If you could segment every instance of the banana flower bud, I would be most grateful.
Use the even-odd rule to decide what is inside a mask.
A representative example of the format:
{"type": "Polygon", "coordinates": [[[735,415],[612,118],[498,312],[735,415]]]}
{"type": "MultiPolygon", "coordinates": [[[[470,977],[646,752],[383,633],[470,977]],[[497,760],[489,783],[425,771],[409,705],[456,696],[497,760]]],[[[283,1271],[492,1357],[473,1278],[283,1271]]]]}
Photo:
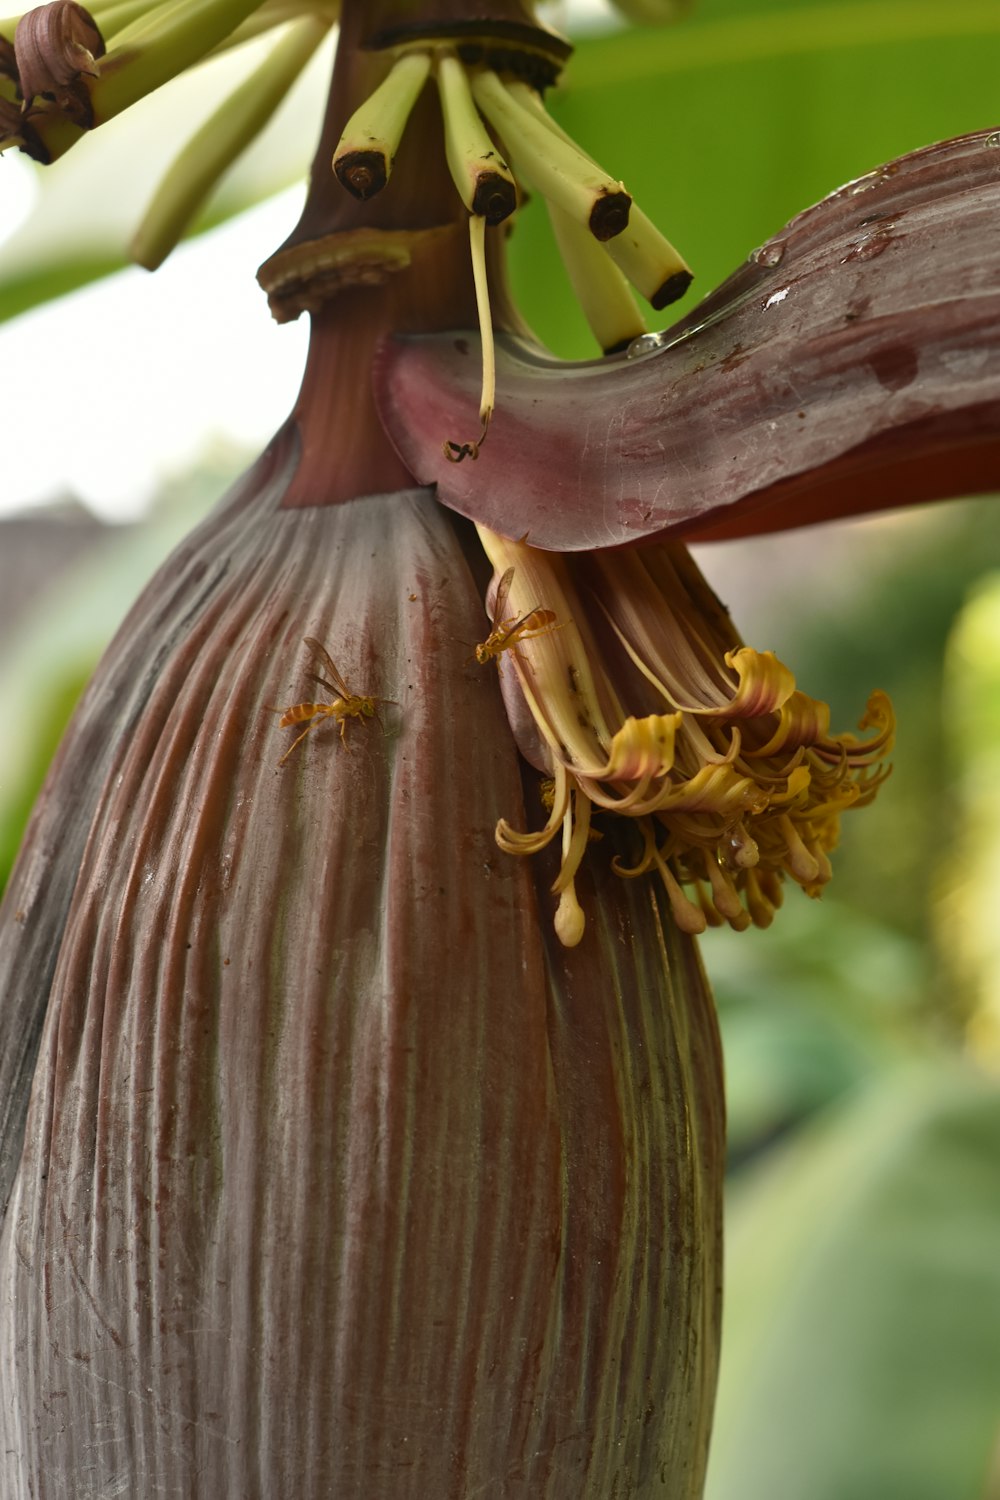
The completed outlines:
{"type": "MultiPolygon", "coordinates": [[[[353,477],[365,451],[354,428],[305,437],[306,402],[231,496],[168,561],[133,610],[88,691],[45,787],[0,914],[0,1484],[5,1496],[154,1494],[401,1500],[502,1493],[514,1500],[605,1500],[612,1494],[701,1495],[716,1366],[723,1122],[718,1035],[691,932],[703,920],[769,921],[785,876],[810,891],[824,884],[839,811],[873,791],[892,724],[884,699],[871,703],[868,741],[830,733],[826,712],[769,653],[748,650],[670,532],[711,534],[852,510],[898,496],[950,493],[997,477],[996,303],[995,156],[973,137],[906,158],[867,187],[822,204],[655,350],[548,379],[546,357],[504,343],[495,432],[474,464],[448,464],[440,438],[477,412],[480,374],[466,334],[386,346],[375,384],[400,483],[367,489],[353,477]],[[772,372],[794,312],[808,397],[772,372]],[[945,300],[908,291],[925,261],[945,300]],[[491,563],[494,571],[492,627],[483,622],[491,563]],[[931,232],[943,199],[950,233],[931,232]]],[[[346,411],[359,381],[338,370],[346,411]]]]}
{"type": "Polygon", "coordinates": [[[654,889],[596,867],[583,882],[594,913],[580,947],[564,949],[538,911],[555,864],[507,859],[493,842],[497,819],[537,806],[538,776],[520,764],[491,672],[469,657],[483,615],[465,528],[421,489],[307,509],[282,506],[301,456],[291,424],[218,511],[168,562],[134,608],[85,697],[39,806],[2,912],[3,1038],[17,1049],[0,1098],[10,1100],[30,1075],[29,1043],[46,1009],[27,1124],[6,1123],[8,1204],[0,1239],[0,1476],[5,1497],[66,1493],[57,1476],[85,1476],[90,1493],[329,1497],[381,1500],[484,1494],[591,1497],[667,1484],[673,1496],[700,1494],[717,1360],[722,1097],[715,1019],[697,955],[654,889]],[[279,768],[285,737],[271,709],[319,694],[303,637],[324,643],[349,694],[387,699],[377,714],[320,724],[279,768]]]}

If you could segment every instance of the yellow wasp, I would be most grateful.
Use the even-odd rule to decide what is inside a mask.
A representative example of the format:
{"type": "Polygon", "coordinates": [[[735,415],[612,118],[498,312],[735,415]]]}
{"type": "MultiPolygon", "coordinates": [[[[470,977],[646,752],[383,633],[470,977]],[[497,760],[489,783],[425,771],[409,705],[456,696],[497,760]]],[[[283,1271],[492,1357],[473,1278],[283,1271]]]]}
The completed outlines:
{"type": "Polygon", "coordinates": [[[486,640],[475,647],[475,656],[478,663],[484,666],[491,658],[498,661],[504,651],[515,649],[518,642],[546,633],[556,628],[556,613],[549,609],[535,607],[516,620],[512,615],[504,618],[515,571],[514,567],[509,567],[502,575],[497,586],[494,605],[491,631],[486,640]]]}
{"type": "Polygon", "coordinates": [[[305,727],[278,761],[278,765],[283,764],[302,740],[325,719],[334,718],[338,724],[343,745],[347,750],[346,725],[351,718],[375,718],[380,724],[376,704],[395,701],[368,694],[355,694],[347,685],[325,647],[313,638],[305,638],[304,643],[326,675],[313,674],[313,680],[333,696],[330,702],[303,702],[284,709],[270,710],[281,714],[278,727],[287,727],[306,723],[305,727]]]}

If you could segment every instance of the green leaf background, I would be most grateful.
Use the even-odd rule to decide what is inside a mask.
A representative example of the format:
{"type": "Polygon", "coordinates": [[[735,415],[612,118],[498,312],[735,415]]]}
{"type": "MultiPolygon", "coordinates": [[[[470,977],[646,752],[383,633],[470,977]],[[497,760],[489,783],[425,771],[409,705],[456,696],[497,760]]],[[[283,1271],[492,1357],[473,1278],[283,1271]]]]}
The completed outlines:
{"type": "Polygon", "coordinates": [[[816,1120],[736,1193],[729,1207],[727,1260],[730,1298],[718,1415],[706,1500],[980,1500],[998,1432],[1000,1380],[1000,1197],[996,1185],[1000,1149],[1000,1093],[981,1078],[939,1060],[931,1067],[890,1071],[816,1120]]]}
{"type": "MultiPolygon", "coordinates": [[[[925,144],[1000,123],[1000,6],[993,0],[958,0],[947,5],[919,0],[851,0],[815,5],[798,0],[704,0],[685,24],[657,30],[643,29],[581,40],[552,108],[562,125],[614,175],[623,177],[636,200],[686,256],[697,277],[684,309],[714,286],[801,209],[885,161],[925,144]]],[[[563,284],[547,270],[552,257],[546,215],[538,211],[517,228],[513,249],[515,288],[529,322],[555,351],[568,357],[592,357],[593,343],[563,284]]],[[[672,320],[670,310],[654,317],[653,327],[672,320]]]]}
{"type": "MultiPolygon", "coordinates": [[[[894,693],[901,725],[896,775],[872,810],[846,828],[832,897],[818,908],[793,894],[770,933],[709,934],[705,957],[717,987],[727,1048],[733,1156],[724,1359],[708,1500],[1000,1500],[1000,985],[996,945],[976,940],[1000,902],[997,848],[1000,750],[1000,582],[975,583],[984,568],[1000,568],[1000,533],[994,499],[802,538],[767,539],[709,553],[748,637],[791,661],[805,690],[832,698],[838,722],[849,723],[875,684],[894,693]],[[996,636],[977,628],[987,595],[995,602],[996,636]]],[[[682,24],[581,37],[553,113],[629,190],[693,264],[697,280],[682,313],[802,208],[882,162],[933,140],[1000,124],[1000,0],[827,0],[704,0],[682,24]]],[[[176,121],[198,125],[195,76],[97,133],[46,174],[36,214],[0,248],[0,318],[118,268],[147,195],[176,146],[176,121]]],[[[107,612],[86,645],[92,657],[131,597],[139,569],[151,568],[203,494],[197,478],[141,543],[125,538],[60,592],[79,608],[56,623],[45,599],[0,673],[0,711],[9,737],[27,722],[30,733],[0,784],[0,850],[8,856],[63,708],[86,671],[79,654],[81,598],[101,598],[107,612]]],[[[324,53],[259,145],[221,187],[197,227],[206,228],[300,175],[313,148],[330,56],[324,53]]],[[[595,348],[555,257],[543,208],[531,203],[512,235],[512,281],[526,318],[560,355],[591,358],[595,348]]]]}

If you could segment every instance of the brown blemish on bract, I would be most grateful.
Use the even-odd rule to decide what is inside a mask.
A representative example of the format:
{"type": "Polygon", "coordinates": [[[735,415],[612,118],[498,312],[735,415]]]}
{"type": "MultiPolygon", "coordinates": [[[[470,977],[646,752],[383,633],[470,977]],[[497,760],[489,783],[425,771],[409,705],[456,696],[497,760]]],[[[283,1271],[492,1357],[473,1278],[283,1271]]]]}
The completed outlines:
{"type": "Polygon", "coordinates": [[[880,384],[889,391],[899,391],[912,384],[917,378],[919,370],[919,361],[916,351],[911,347],[895,346],[875,351],[869,358],[869,362],[880,384]]]}

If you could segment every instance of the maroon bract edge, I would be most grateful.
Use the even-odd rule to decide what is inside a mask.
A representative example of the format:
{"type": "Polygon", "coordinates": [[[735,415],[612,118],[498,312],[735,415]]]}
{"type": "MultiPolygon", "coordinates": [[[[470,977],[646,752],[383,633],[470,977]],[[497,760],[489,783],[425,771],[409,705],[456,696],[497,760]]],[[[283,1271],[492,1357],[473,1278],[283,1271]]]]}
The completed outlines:
{"type": "Polygon", "coordinates": [[[697,538],[737,536],[931,499],[1000,488],[1000,134],[983,132],[917,150],[849,184],[798,216],[663,337],[656,352],[577,363],[560,362],[526,341],[501,336],[497,349],[497,404],[489,435],[476,462],[449,463],[442,442],[477,430],[481,373],[479,337],[466,332],[386,342],[373,376],[380,417],[401,458],[420,483],[435,484],[442,503],[482,524],[540,547],[568,551],[618,545],[671,532],[697,538]]]}

